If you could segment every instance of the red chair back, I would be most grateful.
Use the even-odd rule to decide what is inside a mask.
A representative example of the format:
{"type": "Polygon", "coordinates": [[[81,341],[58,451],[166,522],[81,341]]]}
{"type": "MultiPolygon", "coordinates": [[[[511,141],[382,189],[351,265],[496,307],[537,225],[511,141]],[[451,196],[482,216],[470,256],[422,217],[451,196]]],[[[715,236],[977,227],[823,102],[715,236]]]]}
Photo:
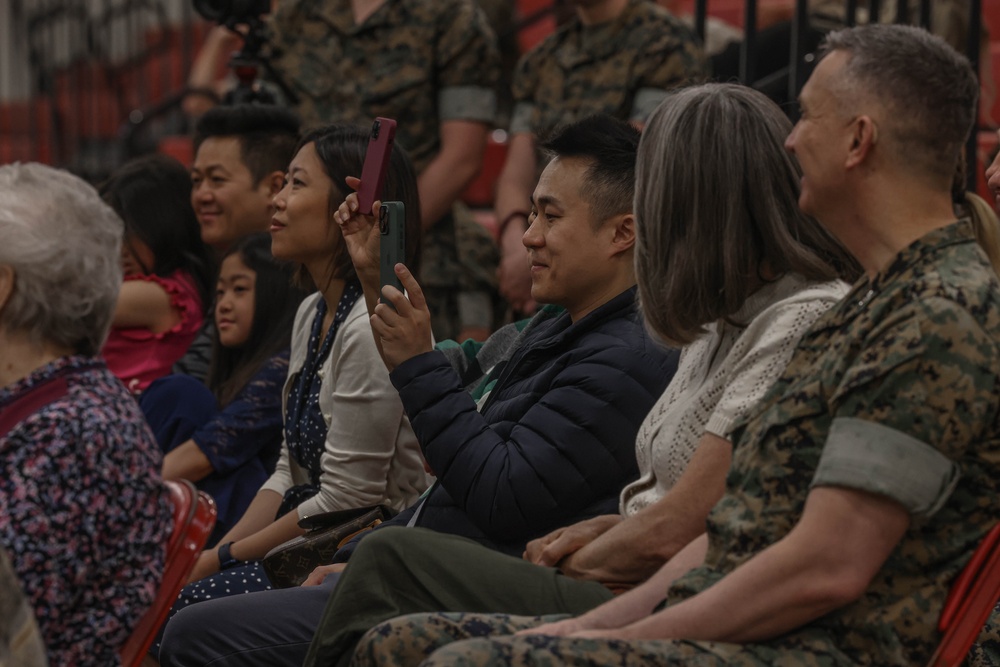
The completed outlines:
{"type": "Polygon", "coordinates": [[[938,628],[944,635],[937,649],[929,662],[927,667],[949,667],[961,665],[972,645],[981,632],[987,620],[1000,599],[1000,523],[990,531],[977,548],[969,561],[952,586],[939,619],[938,628]]]}
{"type": "Polygon", "coordinates": [[[154,602],[140,620],[120,652],[123,667],[139,667],[178,595],[213,529],[218,514],[214,500],[203,492],[197,491],[191,482],[184,480],[165,481],[173,508],[173,530],[169,540],[163,577],[154,602]]]}

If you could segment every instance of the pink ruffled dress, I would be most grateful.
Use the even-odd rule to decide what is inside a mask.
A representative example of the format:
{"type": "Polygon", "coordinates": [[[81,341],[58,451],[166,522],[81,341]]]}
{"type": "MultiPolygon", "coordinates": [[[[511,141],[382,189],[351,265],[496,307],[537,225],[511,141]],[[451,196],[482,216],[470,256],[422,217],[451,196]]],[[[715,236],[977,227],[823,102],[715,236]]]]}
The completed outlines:
{"type": "Polygon", "coordinates": [[[194,281],[187,272],[179,270],[165,277],[153,275],[126,275],[124,281],[143,280],[157,283],[165,289],[171,298],[171,306],[179,312],[180,320],[173,328],[161,333],[154,333],[145,328],[112,328],[102,352],[109,368],[132,393],[140,393],[154,380],[170,373],[173,365],[187,350],[203,324],[203,305],[194,281]]]}

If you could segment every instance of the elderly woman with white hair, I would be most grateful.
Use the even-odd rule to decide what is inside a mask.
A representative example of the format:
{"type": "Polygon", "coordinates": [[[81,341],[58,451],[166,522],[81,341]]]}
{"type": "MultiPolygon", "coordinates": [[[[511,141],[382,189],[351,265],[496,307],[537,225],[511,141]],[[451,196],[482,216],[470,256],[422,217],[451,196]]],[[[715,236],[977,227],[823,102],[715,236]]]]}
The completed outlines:
{"type": "Polygon", "coordinates": [[[0,166],[0,356],[0,536],[0,547],[6,549],[34,611],[53,665],[118,665],[118,649],[152,600],[162,571],[171,517],[170,504],[158,473],[160,461],[157,447],[134,400],[98,356],[110,326],[122,280],[119,258],[124,224],[89,185],[70,174],[37,164],[0,166]]]}

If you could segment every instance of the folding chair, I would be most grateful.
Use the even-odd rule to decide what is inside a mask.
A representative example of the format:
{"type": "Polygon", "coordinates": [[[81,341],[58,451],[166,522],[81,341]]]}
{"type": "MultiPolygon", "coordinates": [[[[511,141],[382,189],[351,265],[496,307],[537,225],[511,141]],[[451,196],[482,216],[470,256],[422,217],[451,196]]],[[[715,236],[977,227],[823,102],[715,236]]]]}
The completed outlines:
{"type": "Polygon", "coordinates": [[[190,481],[165,481],[173,507],[173,530],[169,540],[163,577],[154,602],[141,619],[120,651],[123,667],[139,667],[179,593],[213,529],[218,514],[214,500],[203,492],[198,491],[190,481]]]}
{"type": "Polygon", "coordinates": [[[927,667],[957,667],[961,665],[974,642],[981,632],[988,618],[1000,599],[1000,523],[990,531],[977,548],[969,561],[952,586],[939,619],[938,628],[944,635],[927,667]]]}

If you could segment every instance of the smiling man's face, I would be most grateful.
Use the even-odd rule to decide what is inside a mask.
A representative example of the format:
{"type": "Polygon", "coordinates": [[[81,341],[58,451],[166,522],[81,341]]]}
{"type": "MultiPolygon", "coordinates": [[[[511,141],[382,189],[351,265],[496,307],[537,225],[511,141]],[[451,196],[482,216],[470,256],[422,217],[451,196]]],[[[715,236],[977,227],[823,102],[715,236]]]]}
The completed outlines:
{"type": "Polygon", "coordinates": [[[199,146],[192,169],[192,188],[191,199],[201,230],[202,240],[207,244],[223,250],[243,237],[268,230],[272,213],[270,188],[266,178],[255,184],[252,174],[242,160],[240,140],[236,137],[207,137],[199,146]]]}

